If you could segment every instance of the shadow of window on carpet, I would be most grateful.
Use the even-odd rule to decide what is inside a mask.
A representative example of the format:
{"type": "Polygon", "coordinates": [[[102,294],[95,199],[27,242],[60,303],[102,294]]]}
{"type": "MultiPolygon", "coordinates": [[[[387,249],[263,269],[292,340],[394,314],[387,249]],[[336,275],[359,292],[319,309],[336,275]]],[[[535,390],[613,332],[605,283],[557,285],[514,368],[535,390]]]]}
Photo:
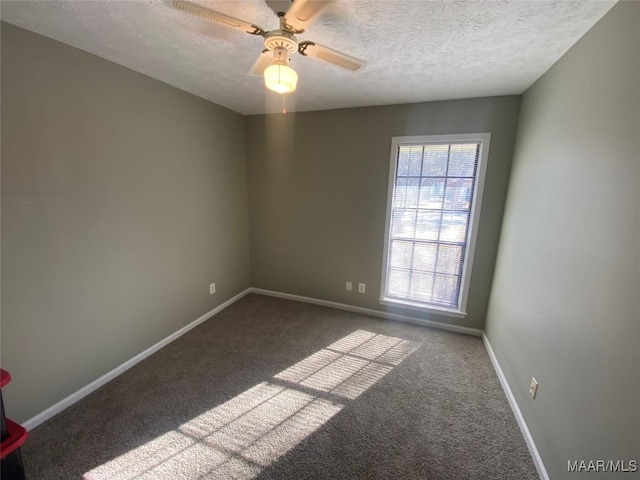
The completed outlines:
{"type": "Polygon", "coordinates": [[[356,398],[382,378],[416,350],[421,344],[370,332],[358,330],[310,356],[276,375],[171,431],[88,472],[82,477],[86,480],[127,479],[165,479],[222,478],[251,479],[310,435],[340,411],[348,401],[356,398]]]}

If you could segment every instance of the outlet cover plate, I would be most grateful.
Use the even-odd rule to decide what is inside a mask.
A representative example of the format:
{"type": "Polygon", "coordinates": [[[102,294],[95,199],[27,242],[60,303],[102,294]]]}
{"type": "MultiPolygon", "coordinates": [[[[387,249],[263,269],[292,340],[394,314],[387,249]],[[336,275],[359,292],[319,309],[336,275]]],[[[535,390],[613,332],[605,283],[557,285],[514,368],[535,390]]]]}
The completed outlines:
{"type": "Polygon", "coordinates": [[[535,399],[537,392],[538,384],[537,380],[533,377],[532,377],[529,389],[529,393],[533,400],[534,399],[535,399]]]}

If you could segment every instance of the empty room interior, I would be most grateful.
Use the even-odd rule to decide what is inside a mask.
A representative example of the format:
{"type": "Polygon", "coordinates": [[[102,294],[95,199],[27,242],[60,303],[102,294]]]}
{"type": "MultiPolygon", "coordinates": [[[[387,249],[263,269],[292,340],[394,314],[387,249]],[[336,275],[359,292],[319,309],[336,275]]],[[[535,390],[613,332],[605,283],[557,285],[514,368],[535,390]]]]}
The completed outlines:
{"type": "Polygon", "coordinates": [[[433,0],[37,1],[0,1],[2,479],[581,479],[640,478],[640,1],[433,0]]]}

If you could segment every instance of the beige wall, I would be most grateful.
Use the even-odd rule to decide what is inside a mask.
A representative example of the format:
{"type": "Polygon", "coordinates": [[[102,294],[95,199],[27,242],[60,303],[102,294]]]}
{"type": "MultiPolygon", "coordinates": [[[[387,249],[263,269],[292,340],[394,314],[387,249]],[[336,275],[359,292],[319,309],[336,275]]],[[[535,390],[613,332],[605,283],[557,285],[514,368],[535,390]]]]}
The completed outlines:
{"type": "Polygon", "coordinates": [[[640,474],[568,474],[568,460],[640,460],[640,136],[640,3],[620,2],[524,95],[506,211],[488,317],[487,334],[514,393],[552,479],[577,478],[640,478],[640,474]],[[540,382],[535,402],[526,395],[531,376],[540,382]]]}
{"type": "Polygon", "coordinates": [[[249,286],[247,195],[243,116],[84,52],[4,23],[2,27],[2,325],[2,365],[14,378],[4,392],[8,414],[19,422],[31,417],[182,327],[249,286]],[[218,292],[210,297],[208,287],[215,280],[218,292]]]}
{"type": "Polygon", "coordinates": [[[394,312],[483,329],[503,210],[520,102],[519,97],[497,97],[466,100],[276,115],[247,116],[247,141],[249,171],[252,286],[380,310],[387,310],[379,302],[391,141],[393,136],[492,132],[479,232],[466,318],[461,319],[393,309],[394,312]],[[345,292],[345,281],[366,283],[367,293],[345,292]]]}

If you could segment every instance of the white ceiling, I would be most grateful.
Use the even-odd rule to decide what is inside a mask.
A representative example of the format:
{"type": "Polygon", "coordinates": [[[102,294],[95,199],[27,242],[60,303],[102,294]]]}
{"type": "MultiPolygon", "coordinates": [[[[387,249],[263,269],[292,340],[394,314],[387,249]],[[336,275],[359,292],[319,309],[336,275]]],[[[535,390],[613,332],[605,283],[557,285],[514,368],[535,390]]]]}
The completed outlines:
{"type": "MultiPolygon", "coordinates": [[[[287,110],[304,111],[522,93],[536,80],[612,7],[615,1],[523,0],[334,0],[315,23],[299,36],[299,40],[311,40],[366,60],[366,66],[356,73],[295,54],[291,63],[299,75],[298,90],[287,98],[287,110]]],[[[177,10],[158,0],[130,1],[2,1],[0,5],[2,20],[82,49],[244,114],[276,112],[282,108],[280,96],[265,89],[261,78],[246,74],[262,49],[262,38],[206,22],[177,10]]],[[[268,30],[278,28],[278,19],[263,0],[196,1],[207,7],[248,21],[268,30]]]]}

